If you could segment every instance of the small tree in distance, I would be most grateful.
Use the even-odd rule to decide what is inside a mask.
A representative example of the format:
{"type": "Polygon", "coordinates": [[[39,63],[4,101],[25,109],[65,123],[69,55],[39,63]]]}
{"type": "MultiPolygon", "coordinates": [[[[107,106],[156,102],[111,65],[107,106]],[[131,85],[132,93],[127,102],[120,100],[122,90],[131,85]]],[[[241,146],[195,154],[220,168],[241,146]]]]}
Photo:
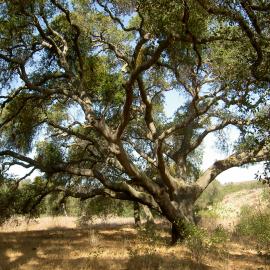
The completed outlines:
{"type": "MultiPolygon", "coordinates": [[[[210,183],[222,172],[230,168],[256,162],[269,160],[268,139],[262,119],[269,119],[269,37],[268,17],[270,8],[266,1],[251,0],[247,1],[188,0],[178,1],[151,0],[139,1],[30,0],[26,1],[1,1],[0,10],[1,121],[1,151],[3,173],[15,164],[45,173],[33,195],[39,200],[51,193],[61,193],[63,197],[72,196],[84,200],[98,196],[138,202],[158,212],[172,223],[172,243],[185,238],[185,223],[193,220],[193,207],[195,202],[210,183]],[[223,130],[232,125],[241,132],[232,154],[222,160],[217,160],[205,172],[200,172],[198,163],[201,145],[208,134],[223,130]],[[182,100],[173,118],[167,118],[164,112],[164,93],[174,90],[178,92],[182,100]]],[[[23,178],[11,182],[15,189],[23,178]]]]}

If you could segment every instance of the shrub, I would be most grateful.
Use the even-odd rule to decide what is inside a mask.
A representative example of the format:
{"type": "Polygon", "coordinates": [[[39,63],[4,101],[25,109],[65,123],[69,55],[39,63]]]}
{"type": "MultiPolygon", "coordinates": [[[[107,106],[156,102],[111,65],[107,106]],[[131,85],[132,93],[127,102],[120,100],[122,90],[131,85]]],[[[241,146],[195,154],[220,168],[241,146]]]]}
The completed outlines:
{"type": "Polygon", "coordinates": [[[195,226],[190,224],[187,228],[188,232],[187,233],[186,244],[189,249],[191,253],[191,255],[196,262],[201,262],[203,257],[205,254],[207,247],[206,240],[207,236],[206,231],[195,226]]]}
{"type": "Polygon", "coordinates": [[[243,236],[256,241],[257,245],[257,251],[260,253],[265,252],[270,255],[270,212],[268,209],[264,210],[259,210],[253,209],[249,207],[243,207],[241,210],[239,223],[236,227],[236,234],[239,236],[243,236]]]}
{"type": "Polygon", "coordinates": [[[209,232],[190,223],[187,227],[187,237],[185,242],[190,251],[193,258],[196,262],[201,263],[204,256],[211,253],[215,253],[215,255],[219,255],[223,257],[227,254],[227,249],[226,244],[229,239],[229,235],[227,231],[223,227],[219,226],[213,232],[209,232]]]}

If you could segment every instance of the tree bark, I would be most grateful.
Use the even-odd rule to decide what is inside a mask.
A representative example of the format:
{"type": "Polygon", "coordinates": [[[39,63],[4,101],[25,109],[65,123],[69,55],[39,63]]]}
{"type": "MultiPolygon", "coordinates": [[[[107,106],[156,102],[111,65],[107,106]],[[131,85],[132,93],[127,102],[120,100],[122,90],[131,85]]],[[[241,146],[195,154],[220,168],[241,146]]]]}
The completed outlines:
{"type": "Polygon", "coordinates": [[[154,224],[154,218],[152,213],[148,206],[144,205],[142,205],[142,208],[146,217],[146,223],[150,224],[154,224]]]}
{"type": "Polygon", "coordinates": [[[138,202],[134,202],[133,207],[134,205],[134,218],[135,226],[137,227],[141,227],[141,223],[140,212],[140,206],[138,202]]]}
{"type": "Polygon", "coordinates": [[[61,204],[63,212],[66,217],[68,216],[66,209],[66,207],[64,203],[61,204]]]}
{"type": "Polygon", "coordinates": [[[187,226],[186,222],[182,219],[178,219],[174,222],[172,223],[171,228],[171,245],[175,245],[177,242],[181,242],[185,239],[187,231],[186,230],[186,226],[187,226]]]}

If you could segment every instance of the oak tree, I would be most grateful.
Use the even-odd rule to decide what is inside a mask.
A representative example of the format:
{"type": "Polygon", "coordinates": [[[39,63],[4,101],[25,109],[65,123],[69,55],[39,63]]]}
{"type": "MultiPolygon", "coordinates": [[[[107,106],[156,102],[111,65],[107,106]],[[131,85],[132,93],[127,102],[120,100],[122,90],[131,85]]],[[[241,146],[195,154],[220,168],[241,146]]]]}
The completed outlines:
{"type": "MultiPolygon", "coordinates": [[[[193,205],[209,184],[222,172],[233,167],[269,160],[269,146],[268,128],[265,121],[269,116],[269,98],[270,34],[269,30],[270,6],[266,0],[230,1],[208,0],[184,0],[178,1],[152,0],[138,1],[112,0],[26,0],[4,1],[0,3],[0,28],[1,138],[0,153],[2,164],[2,174],[6,175],[8,169],[15,165],[27,168],[32,172],[38,170],[43,173],[32,195],[37,203],[50,193],[59,193],[64,197],[72,196],[84,200],[99,196],[138,202],[158,212],[172,223],[172,243],[184,237],[185,222],[193,220],[193,205]],[[239,138],[231,154],[224,159],[215,161],[207,170],[201,172],[199,163],[202,143],[209,134],[223,131],[232,126],[239,130],[239,138]],[[173,117],[167,118],[163,106],[168,91],[177,92],[182,101],[173,117]]],[[[28,174],[21,178],[9,179],[9,183],[15,191],[28,174]]]]}

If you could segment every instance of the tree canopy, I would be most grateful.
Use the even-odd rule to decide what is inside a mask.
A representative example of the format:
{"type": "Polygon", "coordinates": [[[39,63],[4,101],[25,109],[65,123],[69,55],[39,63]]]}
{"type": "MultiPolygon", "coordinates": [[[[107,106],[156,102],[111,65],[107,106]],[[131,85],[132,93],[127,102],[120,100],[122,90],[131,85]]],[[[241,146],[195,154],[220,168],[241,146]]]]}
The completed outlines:
{"type": "MultiPolygon", "coordinates": [[[[84,199],[100,196],[139,202],[161,213],[173,224],[175,232],[180,233],[184,220],[191,220],[193,204],[210,183],[222,172],[232,167],[269,160],[269,131],[270,35],[269,31],[270,5],[266,0],[230,1],[209,0],[153,1],[97,0],[93,1],[77,0],[72,1],[58,0],[17,0],[0,2],[0,33],[1,135],[0,154],[2,162],[2,176],[7,177],[6,172],[11,166],[17,165],[44,173],[38,182],[32,196],[38,201],[51,193],[60,193],[64,197],[71,196],[84,199]],[[205,171],[199,170],[202,153],[201,145],[208,134],[225,131],[230,126],[236,127],[240,134],[232,154],[222,160],[217,160],[205,171]],[[180,96],[182,101],[173,117],[167,118],[164,109],[165,95],[170,91],[176,91],[180,96]]],[[[25,178],[15,179],[9,177],[8,184],[15,191],[25,178]]]]}

